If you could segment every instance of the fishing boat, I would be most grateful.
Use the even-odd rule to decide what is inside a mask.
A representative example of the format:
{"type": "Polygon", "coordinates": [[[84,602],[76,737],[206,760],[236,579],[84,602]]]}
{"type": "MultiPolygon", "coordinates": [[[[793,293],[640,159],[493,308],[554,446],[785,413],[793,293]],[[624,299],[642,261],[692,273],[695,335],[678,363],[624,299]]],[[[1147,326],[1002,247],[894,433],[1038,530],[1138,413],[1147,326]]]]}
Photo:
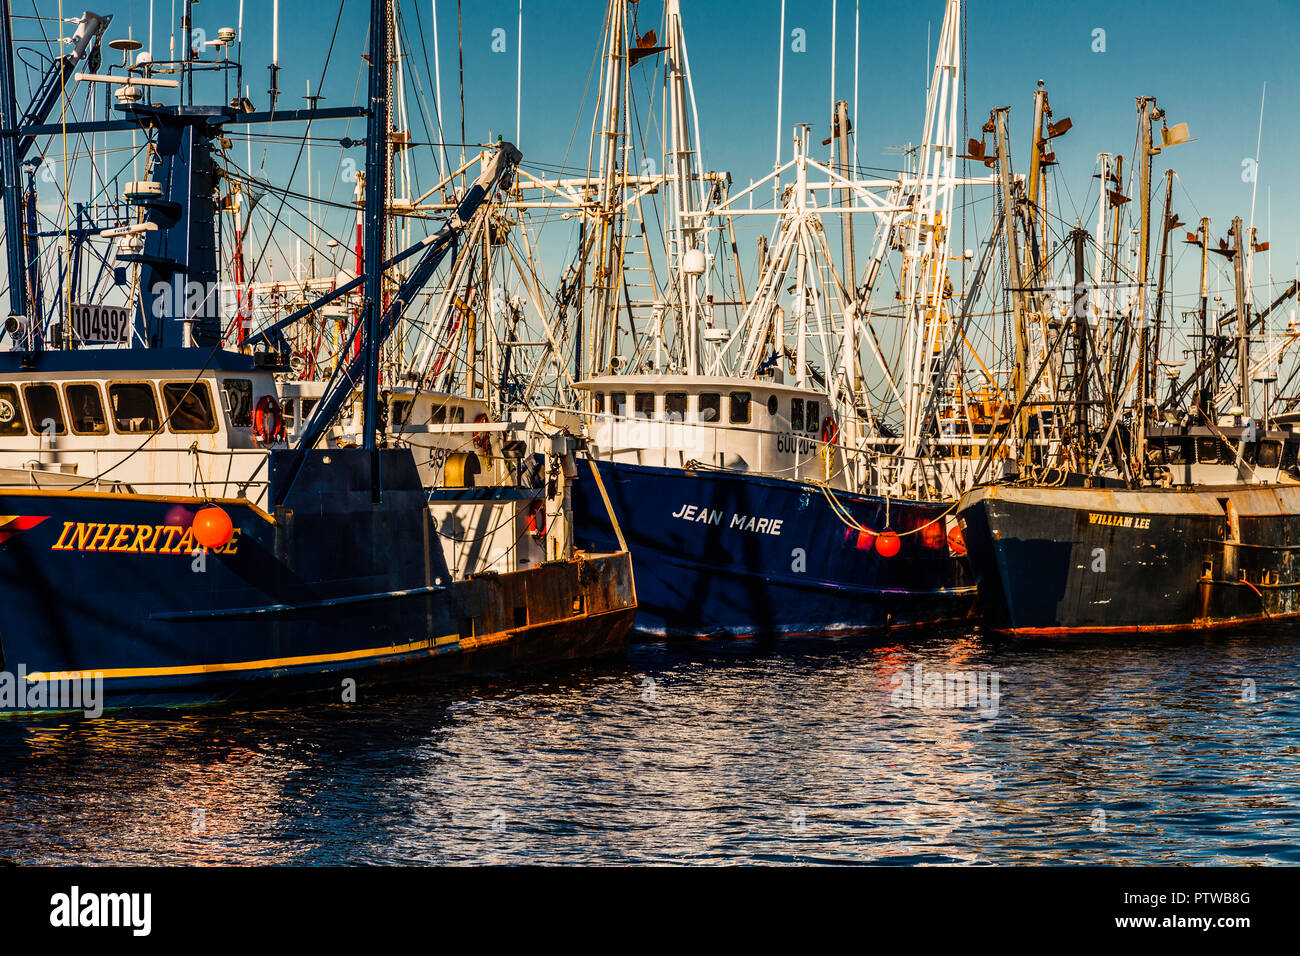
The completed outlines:
{"type": "MultiPolygon", "coordinates": [[[[252,112],[249,104],[206,106],[191,101],[194,77],[206,64],[197,52],[173,62],[131,57],[139,42],[117,43],[125,62],[99,75],[99,43],[111,18],[84,15],[70,53],[57,60],[18,123],[8,1],[0,7],[5,235],[9,281],[8,351],[0,351],[0,594],[6,608],[0,645],[1,712],[65,709],[74,690],[92,681],[105,706],[184,705],[354,687],[357,682],[412,678],[616,652],[623,647],[636,609],[628,555],[586,553],[508,573],[456,578],[448,567],[420,469],[410,448],[381,447],[377,358],[411,289],[455,253],[456,241],[493,193],[508,184],[521,157],[511,143],[498,144],[441,228],[418,245],[419,262],[391,302],[382,293],[388,131],[382,108],[390,54],[385,38],[389,3],[370,5],[369,107],[252,112]],[[232,317],[204,303],[219,281],[217,214],[227,131],[253,123],[318,121],[360,115],[368,120],[364,226],[367,261],[358,279],[366,299],[353,331],[360,348],[340,363],[292,445],[286,440],[278,376],[290,369],[280,347],[227,348],[232,317]],[[75,253],[109,240],[107,280],[83,285],[64,276],[50,310],[42,307],[50,258],[41,259],[31,196],[19,192],[19,161],[55,132],[91,135],[127,130],[147,138],[152,156],[147,178],[130,182],[101,222],[77,212],[75,253]],[[76,68],[84,63],[92,72],[78,79],[116,89],[118,119],[48,124],[49,113],[76,68]],[[361,432],[354,448],[322,442],[349,400],[360,394],[361,432]],[[179,87],[190,93],[180,105],[163,105],[141,92],[179,87]]],[[[237,69],[225,50],[213,70],[237,69]]]]}
{"type": "Polygon", "coordinates": [[[774,172],[733,194],[728,174],[697,170],[699,129],[679,4],[666,3],[662,43],[628,23],[635,10],[616,0],[607,6],[604,85],[591,165],[600,174],[587,184],[568,182],[583,235],[557,301],[578,316],[573,375],[589,463],[573,483],[575,541],[583,548],[628,547],[636,566],[639,600],[637,633],[650,637],[744,636],[855,633],[971,619],[976,612],[976,590],[953,513],[957,496],[977,470],[980,449],[996,441],[991,429],[958,431],[942,416],[966,403],[966,373],[954,363],[986,274],[987,255],[963,288],[948,266],[954,197],[961,188],[987,190],[996,180],[957,172],[961,4],[947,2],[927,103],[923,140],[896,179],[868,179],[858,174],[847,101],[836,102],[825,162],[813,157],[807,125],[796,127],[792,158],[783,159],[781,129],[774,172]],[[656,176],[623,168],[620,150],[634,128],[623,94],[628,70],[663,53],[664,174],[656,176]],[[747,284],[737,251],[736,224],[755,214],[776,218],[775,231],[759,238],[757,280],[747,284]],[[854,219],[865,215],[876,221],[870,254],[862,268],[854,256],[854,219]],[[893,325],[901,344],[899,363],[886,362],[877,333],[881,321],[893,325]],[[901,253],[893,302],[880,304],[888,257],[901,253]],[[648,230],[642,197],[663,194],[663,218],[648,230]],[[649,247],[656,231],[663,239],[666,261],[654,262],[649,247]],[[754,198],[769,188],[772,202],[756,209],[754,198]],[[838,232],[843,248],[837,256],[827,241],[838,232]],[[871,396],[888,395],[889,410],[871,396]]]}
{"type": "Polygon", "coordinates": [[[1128,228],[1119,210],[1129,202],[1107,156],[1101,162],[1102,197],[1096,242],[1076,225],[1071,307],[1056,317],[1027,291],[1018,292],[1018,313],[1054,330],[1036,365],[1056,382],[1061,403],[1075,409],[1065,420],[1063,440],[1048,448],[1025,447],[1011,473],[965,493],[957,512],[989,629],[1026,638],[1201,630],[1291,618],[1300,613],[1300,576],[1294,560],[1300,536],[1300,478],[1295,415],[1276,405],[1277,360],[1296,337],[1290,331],[1252,360],[1250,341],[1270,339],[1264,320],[1300,289],[1293,281],[1266,310],[1254,310],[1249,294],[1251,257],[1267,247],[1236,218],[1229,241],[1211,246],[1208,218],[1185,241],[1200,249],[1200,303],[1188,317],[1198,336],[1188,351],[1198,359],[1191,376],[1180,376],[1181,362],[1162,361],[1161,344],[1173,336],[1168,315],[1170,234],[1182,224],[1171,210],[1173,172],[1167,172],[1160,258],[1152,297],[1152,157],[1188,140],[1186,126],[1169,126],[1153,97],[1138,97],[1139,144],[1136,265],[1127,280],[1135,294],[1118,307],[1103,291],[1116,286],[1120,233],[1128,228]],[[1211,313],[1207,283],[1210,252],[1231,263],[1236,302],[1232,310],[1211,313]],[[1092,281],[1086,281],[1086,247],[1096,250],[1092,281]],[[1059,344],[1072,339],[1073,355],[1063,361],[1059,344]],[[1158,394],[1162,380],[1169,383],[1166,398],[1158,394]]]}

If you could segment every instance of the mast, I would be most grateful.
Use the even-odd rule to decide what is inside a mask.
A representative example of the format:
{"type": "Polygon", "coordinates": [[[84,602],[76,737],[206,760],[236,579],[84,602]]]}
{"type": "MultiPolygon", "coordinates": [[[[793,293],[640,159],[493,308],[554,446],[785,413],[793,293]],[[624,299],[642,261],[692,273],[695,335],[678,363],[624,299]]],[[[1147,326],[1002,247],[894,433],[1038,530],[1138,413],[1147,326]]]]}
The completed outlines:
{"type": "Polygon", "coordinates": [[[0,122],[4,126],[0,133],[0,173],[3,177],[3,196],[6,252],[10,298],[10,315],[27,318],[29,310],[26,279],[26,250],[23,231],[17,137],[6,134],[14,130],[16,125],[16,88],[15,84],[12,27],[9,0],[0,0],[0,70],[0,122]]]}
{"type": "Polygon", "coordinates": [[[1149,274],[1151,176],[1153,150],[1151,126],[1157,116],[1154,97],[1138,97],[1140,147],[1139,156],[1139,190],[1141,207],[1139,220],[1138,281],[1138,292],[1136,309],[1138,337],[1138,391],[1136,405],[1136,419],[1137,433],[1135,445],[1135,455],[1137,462],[1136,477],[1140,484],[1144,470],[1148,388],[1148,368],[1150,363],[1149,334],[1145,319],[1146,293],[1149,274]]]}
{"type": "Polygon", "coordinates": [[[1171,212],[1172,193],[1174,170],[1171,168],[1166,171],[1166,182],[1163,223],[1153,330],[1151,346],[1152,358],[1150,373],[1149,392],[1153,399],[1158,398],[1158,372],[1160,363],[1162,318],[1167,279],[1169,236],[1176,221],[1171,212]]]}
{"type": "Polygon", "coordinates": [[[1241,217],[1235,217],[1232,222],[1231,233],[1233,240],[1234,285],[1237,329],[1237,350],[1238,380],[1236,388],[1236,403],[1242,414],[1248,414],[1250,401],[1249,384],[1249,350],[1248,331],[1249,319],[1247,311],[1244,253],[1243,226],[1241,217]]]}
{"type": "Polygon", "coordinates": [[[706,262],[702,233],[703,219],[692,215],[697,209],[693,147],[688,112],[686,50],[678,0],[668,0],[665,12],[666,26],[666,74],[668,81],[668,96],[666,107],[669,111],[675,221],[672,226],[675,233],[677,285],[682,301],[680,328],[685,368],[688,375],[699,374],[700,334],[702,323],[699,283],[706,280],[706,262]]]}
{"type": "MultiPolygon", "coordinates": [[[[844,335],[844,351],[846,372],[849,376],[852,394],[856,396],[861,392],[863,384],[856,332],[856,318],[858,298],[853,227],[853,216],[846,213],[841,218],[840,224],[843,242],[843,272],[851,315],[846,317],[844,335]]],[[[846,179],[857,179],[857,169],[850,162],[848,103],[837,101],[832,129],[838,139],[838,163],[840,175],[846,179]]],[[[850,191],[846,189],[840,191],[840,204],[852,206],[854,199],[850,191]]]]}
{"type": "MultiPolygon", "coordinates": [[[[1200,294],[1199,313],[1200,335],[1200,354],[1197,364],[1203,369],[1206,357],[1209,353],[1208,330],[1208,288],[1207,281],[1210,232],[1210,219],[1204,216],[1200,221],[1198,232],[1201,250],[1200,269],[1200,294]]],[[[1198,378],[1197,387],[1198,391],[1197,402],[1204,416],[1206,381],[1207,371],[1202,371],[1198,378]]]]}
{"type": "Polygon", "coordinates": [[[365,252],[364,309],[364,349],[363,380],[364,448],[372,452],[372,496],[377,498],[380,489],[378,469],[379,459],[376,441],[379,424],[378,412],[379,340],[383,293],[385,215],[388,175],[388,118],[387,105],[389,81],[389,0],[371,0],[370,13],[369,70],[364,216],[365,252]]]}
{"type": "Polygon", "coordinates": [[[609,0],[606,12],[608,36],[604,58],[603,102],[601,107],[602,127],[598,135],[600,152],[599,171],[600,182],[597,209],[596,261],[592,285],[592,306],[588,316],[587,373],[603,374],[611,369],[617,349],[618,290],[621,286],[622,227],[626,220],[622,202],[626,176],[623,154],[626,148],[626,102],[627,32],[625,0],[609,0]]]}
{"type": "Polygon", "coordinates": [[[1076,356],[1077,393],[1075,411],[1075,440],[1081,456],[1080,463],[1085,470],[1088,466],[1088,414],[1089,392],[1088,311],[1084,258],[1088,234],[1077,221],[1075,227],[1070,235],[1073,245],[1074,267],[1074,287],[1072,299],[1073,307],[1072,314],[1076,356]]]}
{"type": "Polygon", "coordinates": [[[1031,448],[1029,438],[1029,415],[1026,391],[1028,378],[1029,343],[1027,294],[1022,281],[1021,264],[1015,212],[1015,196],[1013,192],[1013,174],[1007,137],[1007,122],[1008,106],[992,110],[990,122],[993,128],[1001,193],[1004,239],[1007,245],[1008,280],[1011,284],[1013,309],[1015,342],[1015,364],[1013,376],[1012,394],[1019,407],[1016,426],[1020,443],[1020,463],[1028,468],[1032,463],[1031,448]]]}

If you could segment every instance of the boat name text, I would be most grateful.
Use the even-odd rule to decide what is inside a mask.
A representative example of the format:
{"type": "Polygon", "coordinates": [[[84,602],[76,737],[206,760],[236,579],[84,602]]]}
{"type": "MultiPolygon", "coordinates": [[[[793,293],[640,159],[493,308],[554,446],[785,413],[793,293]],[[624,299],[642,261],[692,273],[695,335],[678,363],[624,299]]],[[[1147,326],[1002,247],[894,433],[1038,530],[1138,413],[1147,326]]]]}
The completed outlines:
{"type": "MultiPolygon", "coordinates": [[[[726,525],[728,529],[775,535],[782,535],[783,519],[763,518],[757,516],[735,513],[730,515],[726,525]]],[[[724,511],[701,506],[684,504],[671,516],[680,520],[724,527],[724,511]]]]}
{"type": "MultiPolygon", "coordinates": [[[[155,554],[192,554],[198,547],[190,527],[170,524],[156,525],[110,524],[65,521],[63,529],[52,550],[69,551],[155,554]]],[[[212,552],[220,554],[236,554],[241,529],[234,527],[228,544],[212,552]]]]}

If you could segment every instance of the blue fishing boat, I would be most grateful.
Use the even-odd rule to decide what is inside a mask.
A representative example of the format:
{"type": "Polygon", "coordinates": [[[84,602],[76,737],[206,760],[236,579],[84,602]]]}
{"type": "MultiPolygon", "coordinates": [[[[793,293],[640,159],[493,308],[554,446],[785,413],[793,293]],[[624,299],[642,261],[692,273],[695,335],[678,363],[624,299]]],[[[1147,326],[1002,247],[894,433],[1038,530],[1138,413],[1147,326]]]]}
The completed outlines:
{"type": "Polygon", "coordinates": [[[888,179],[865,178],[853,158],[849,105],[833,99],[828,161],[816,156],[808,124],[797,124],[788,161],[787,130],[779,129],[776,169],[733,193],[731,174],[701,170],[700,132],[679,3],[666,3],[662,45],[636,25],[636,5],[610,0],[606,13],[605,74],[592,144],[590,180],[558,182],[586,199],[569,207],[583,227],[556,303],[575,325],[572,380],[588,457],[573,487],[575,541],[582,548],[628,547],[637,570],[639,633],[652,637],[855,633],[968,619],[976,613],[976,592],[952,511],[995,435],[985,413],[967,414],[971,377],[958,360],[992,254],[971,274],[951,272],[950,229],[959,188],[988,189],[993,180],[964,178],[956,170],[962,4],[948,0],[936,54],[921,143],[905,169],[888,179]],[[621,166],[625,72],[662,53],[664,61],[663,176],[644,162],[637,174],[621,166]],[[764,214],[776,224],[758,239],[757,265],[747,278],[738,249],[737,230],[764,214]],[[869,257],[857,258],[854,221],[874,219],[869,257]],[[898,335],[892,360],[881,342],[885,323],[898,335]],[[886,296],[882,276],[896,268],[897,287],[886,296]]]}
{"type": "MultiPolygon", "coordinates": [[[[274,328],[241,349],[229,348],[221,311],[203,307],[203,291],[217,282],[218,154],[228,127],[249,123],[366,115],[368,127],[364,226],[367,250],[384,249],[386,3],[372,3],[369,108],[256,114],[241,106],[163,105],[139,100],[160,64],[145,60],[100,78],[119,89],[119,119],[57,126],[81,134],[134,128],[151,141],[151,176],[124,191],[135,212],[126,222],[85,229],[85,237],[115,239],[116,267],[135,275],[136,298],[121,303],[64,301],[50,314],[35,295],[34,234],[24,219],[18,164],[26,150],[56,128],[42,125],[56,98],[43,91],[17,123],[8,1],[0,3],[4,200],[9,287],[8,350],[0,352],[0,631],[0,712],[87,709],[87,694],[100,706],[186,705],[324,689],[355,693],[355,681],[402,679],[613,652],[623,646],[635,609],[628,556],[591,553],[517,571],[453,579],[411,449],[380,447],[377,355],[414,288],[457,251],[457,238],[497,189],[509,183],[521,155],[510,143],[500,143],[441,230],[391,261],[372,254],[361,277],[367,300],[355,331],[361,346],[343,361],[291,446],[286,440],[276,375],[288,369],[274,328]],[[344,405],[360,394],[364,435],[357,447],[318,447],[344,405]],[[415,263],[390,301],[381,285],[385,269],[403,257],[415,263]]],[[[107,19],[86,14],[71,54],[50,66],[57,87],[83,59],[94,70],[107,19]]],[[[198,65],[189,58],[172,65],[185,76],[198,65]]]]}

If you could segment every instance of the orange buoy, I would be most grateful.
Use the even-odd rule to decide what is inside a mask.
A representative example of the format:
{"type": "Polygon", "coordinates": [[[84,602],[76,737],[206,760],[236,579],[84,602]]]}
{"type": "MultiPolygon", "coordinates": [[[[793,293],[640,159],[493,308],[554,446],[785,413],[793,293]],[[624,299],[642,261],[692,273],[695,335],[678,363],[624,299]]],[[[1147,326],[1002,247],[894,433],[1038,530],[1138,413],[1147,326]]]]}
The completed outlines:
{"type": "Polygon", "coordinates": [[[966,547],[963,535],[959,525],[954,524],[947,534],[947,540],[950,553],[955,556],[962,556],[966,554],[966,547]]]}
{"type": "Polygon", "coordinates": [[[899,536],[895,532],[887,530],[882,532],[876,536],[875,545],[877,553],[886,558],[890,558],[898,554],[901,547],[901,541],[899,536]]]}
{"type": "Polygon", "coordinates": [[[192,530],[195,541],[207,549],[214,550],[222,548],[230,541],[233,531],[233,525],[231,519],[225,510],[216,506],[207,506],[197,511],[192,524],[192,530]]]}

